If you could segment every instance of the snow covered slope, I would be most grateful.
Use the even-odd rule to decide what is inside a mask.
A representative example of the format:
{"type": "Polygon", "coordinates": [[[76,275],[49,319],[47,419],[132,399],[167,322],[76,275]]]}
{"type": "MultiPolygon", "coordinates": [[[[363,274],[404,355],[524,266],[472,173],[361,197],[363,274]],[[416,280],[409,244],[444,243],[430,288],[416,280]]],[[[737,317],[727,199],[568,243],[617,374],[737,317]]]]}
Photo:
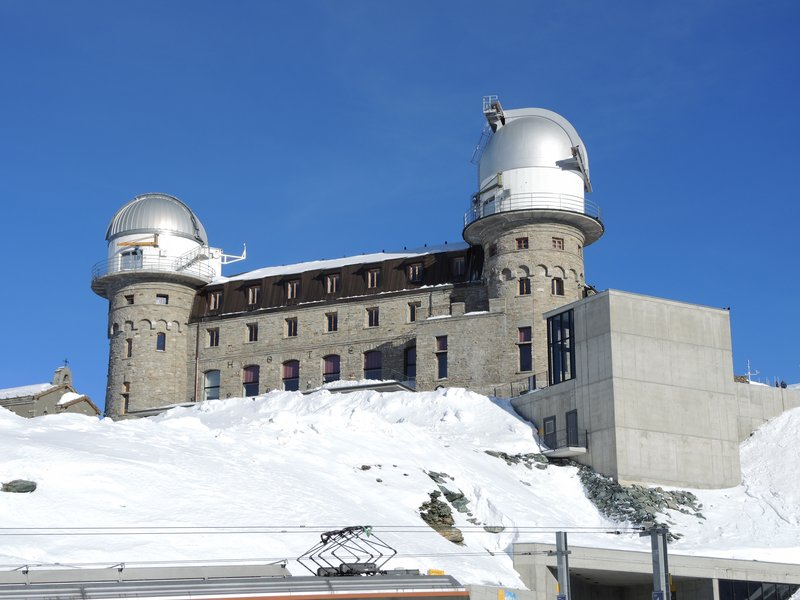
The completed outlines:
{"type": "MultiPolygon", "coordinates": [[[[257,398],[206,402],[191,408],[177,408],[156,418],[117,422],[64,413],[27,420],[0,409],[0,481],[31,479],[39,486],[32,494],[0,493],[0,564],[83,563],[241,559],[292,559],[317,542],[320,531],[351,525],[372,525],[378,535],[401,552],[388,567],[442,568],[467,583],[494,583],[516,587],[522,586],[508,553],[514,541],[554,541],[553,530],[568,528],[572,544],[647,550],[648,542],[633,534],[612,535],[599,533],[621,527],[601,516],[584,494],[574,468],[549,466],[542,469],[510,464],[485,452],[534,453],[539,450],[533,429],[514,415],[508,404],[455,388],[426,394],[360,392],[346,395],[276,392],[257,398]],[[447,489],[464,492],[471,515],[452,511],[465,539],[462,547],[449,542],[422,522],[418,508],[437,487],[427,472],[447,473],[447,489]],[[505,526],[501,533],[487,533],[482,525],[505,526]]],[[[800,563],[800,492],[792,475],[800,466],[800,409],[768,424],[743,445],[744,485],[721,491],[697,490],[707,521],[672,513],[673,530],[685,536],[671,547],[676,552],[800,563]]],[[[294,573],[304,572],[296,562],[288,563],[294,573]]]]}

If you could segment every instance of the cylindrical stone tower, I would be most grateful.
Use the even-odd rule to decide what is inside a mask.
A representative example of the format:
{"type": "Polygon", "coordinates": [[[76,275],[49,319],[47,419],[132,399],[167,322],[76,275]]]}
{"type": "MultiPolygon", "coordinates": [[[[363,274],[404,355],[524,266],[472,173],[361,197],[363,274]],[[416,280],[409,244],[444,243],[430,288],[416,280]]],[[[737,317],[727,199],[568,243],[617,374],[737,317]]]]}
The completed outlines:
{"type": "Polygon", "coordinates": [[[108,258],[93,267],[92,290],[109,301],[108,332],[110,343],[105,415],[116,418],[194,399],[194,390],[189,389],[189,353],[195,350],[188,348],[188,321],[196,291],[220,274],[222,257],[219,249],[209,248],[205,229],[189,207],[173,196],[157,193],[139,195],[116,212],[107,229],[108,258]]]}
{"type": "Polygon", "coordinates": [[[484,113],[491,129],[478,161],[478,189],[465,216],[464,239],[469,243],[482,245],[485,257],[484,270],[490,300],[504,303],[509,329],[532,327],[533,373],[541,376],[547,371],[546,326],[542,313],[582,298],[585,292],[583,251],[585,247],[598,240],[604,231],[597,206],[585,199],[585,192],[591,191],[588,156],[585,146],[574,127],[563,117],[551,111],[535,108],[504,111],[495,97],[484,99],[484,113]]]}

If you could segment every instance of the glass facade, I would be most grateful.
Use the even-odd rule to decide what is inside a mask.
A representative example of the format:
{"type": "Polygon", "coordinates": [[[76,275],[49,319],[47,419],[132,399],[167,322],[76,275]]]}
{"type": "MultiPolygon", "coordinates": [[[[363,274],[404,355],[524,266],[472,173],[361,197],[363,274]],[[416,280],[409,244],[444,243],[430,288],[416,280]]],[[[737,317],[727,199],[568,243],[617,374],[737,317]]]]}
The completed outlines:
{"type": "Polygon", "coordinates": [[[548,351],[548,376],[550,385],[554,385],[574,378],[573,312],[570,310],[547,319],[548,351]]]}

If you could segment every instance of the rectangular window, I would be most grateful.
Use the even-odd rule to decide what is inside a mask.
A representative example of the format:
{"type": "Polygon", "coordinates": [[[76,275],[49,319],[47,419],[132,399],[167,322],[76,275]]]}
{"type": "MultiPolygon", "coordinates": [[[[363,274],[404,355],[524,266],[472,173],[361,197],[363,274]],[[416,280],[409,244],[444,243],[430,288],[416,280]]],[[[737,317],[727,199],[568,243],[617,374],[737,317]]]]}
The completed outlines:
{"type": "Polygon", "coordinates": [[[379,307],[371,307],[366,309],[367,315],[367,327],[379,327],[379,307]]]}
{"type": "Polygon", "coordinates": [[[260,300],[261,286],[252,286],[247,288],[247,305],[252,307],[259,304],[260,300]]]}
{"type": "Polygon", "coordinates": [[[409,322],[416,322],[419,317],[419,313],[421,306],[421,302],[412,302],[408,304],[409,312],[408,311],[409,318],[409,322]]]}
{"type": "Polygon", "coordinates": [[[372,289],[378,288],[380,285],[380,281],[381,269],[371,269],[367,271],[367,288],[372,289]]]}
{"type": "Polygon", "coordinates": [[[447,359],[448,341],[447,336],[437,336],[435,339],[435,344],[437,364],[437,379],[443,379],[448,377],[448,363],[447,359]]]}
{"type": "Polygon", "coordinates": [[[333,312],[331,313],[326,313],[326,332],[334,332],[338,330],[338,313],[333,312]]]}
{"type": "Polygon", "coordinates": [[[519,295],[531,295],[531,283],[530,278],[524,277],[519,279],[519,295]]]}
{"type": "Polygon", "coordinates": [[[156,340],[156,351],[166,351],[166,333],[157,333],[156,340]]]}
{"type": "Polygon", "coordinates": [[[132,351],[133,339],[129,338],[126,341],[125,350],[126,358],[131,358],[132,356],[132,351]]]}
{"type": "Polygon", "coordinates": [[[529,247],[529,241],[528,237],[519,237],[521,238],[516,238],[516,249],[519,250],[528,249],[529,247]]]}
{"type": "Polygon", "coordinates": [[[423,265],[420,263],[415,263],[407,266],[407,277],[410,282],[418,283],[422,281],[423,269],[423,265]]]}
{"type": "Polygon", "coordinates": [[[547,319],[548,351],[548,362],[549,384],[554,385],[574,378],[573,315],[574,311],[570,310],[547,319]]]}
{"type": "Polygon", "coordinates": [[[294,300],[298,298],[299,292],[299,280],[294,280],[286,283],[286,296],[287,300],[294,300]]]}
{"type": "Polygon", "coordinates": [[[552,295],[560,296],[564,296],[564,283],[563,279],[558,277],[554,277],[551,281],[551,289],[552,295]]]}
{"type": "Polygon", "coordinates": [[[125,300],[128,305],[130,305],[134,304],[134,295],[125,295],[125,300]]]}
{"type": "Polygon", "coordinates": [[[222,291],[213,291],[208,293],[207,298],[207,310],[211,311],[220,309],[221,307],[222,291]]]}
{"type": "Polygon", "coordinates": [[[554,237],[552,239],[552,248],[558,250],[564,250],[564,238],[554,237]]]}
{"type": "Polygon", "coordinates": [[[532,371],[532,337],[531,327],[520,327],[518,330],[518,342],[519,364],[519,371],[523,372],[532,371]]]}
{"type": "Polygon", "coordinates": [[[167,305],[169,300],[169,299],[168,295],[164,294],[157,294],[156,297],[156,304],[167,305]]]}
{"type": "Polygon", "coordinates": [[[297,337],[298,333],[298,321],[296,317],[286,318],[286,337],[297,337]]]}
{"type": "Polygon", "coordinates": [[[334,274],[330,274],[326,276],[326,293],[330,294],[334,294],[340,291],[341,280],[341,276],[338,272],[334,274]]]}
{"type": "Polygon", "coordinates": [[[220,398],[220,370],[211,370],[204,373],[203,390],[203,400],[214,400],[220,398]]]}
{"type": "Polygon", "coordinates": [[[259,390],[260,368],[257,364],[244,367],[243,372],[243,395],[246,397],[258,396],[259,390]]]}
{"type": "Polygon", "coordinates": [[[129,412],[129,403],[130,387],[130,382],[123,382],[123,386],[121,396],[122,397],[123,411],[125,413],[129,412]]]}
{"type": "Polygon", "coordinates": [[[211,328],[207,329],[208,339],[208,347],[218,347],[220,340],[220,333],[219,328],[211,328]]]}
{"type": "Polygon", "coordinates": [[[258,323],[248,323],[247,326],[247,330],[248,342],[256,342],[258,339],[258,323]]]}
{"type": "Polygon", "coordinates": [[[451,264],[451,272],[454,277],[464,277],[466,270],[465,266],[466,264],[465,257],[453,257],[451,264]]]}

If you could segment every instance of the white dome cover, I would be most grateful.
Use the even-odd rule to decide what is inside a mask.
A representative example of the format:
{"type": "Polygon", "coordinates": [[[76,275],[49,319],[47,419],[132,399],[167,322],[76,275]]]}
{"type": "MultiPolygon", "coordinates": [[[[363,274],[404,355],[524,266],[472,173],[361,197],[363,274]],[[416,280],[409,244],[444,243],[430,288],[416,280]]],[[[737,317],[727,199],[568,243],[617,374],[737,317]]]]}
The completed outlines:
{"type": "Polygon", "coordinates": [[[143,233],[163,233],[199,241],[204,245],[208,245],[207,234],[202,224],[190,208],[176,197],[161,193],[147,193],[136,197],[119,209],[110,222],[106,234],[106,240],[110,241],[124,235],[143,233]]]}
{"type": "Polygon", "coordinates": [[[548,167],[557,168],[557,162],[573,159],[572,148],[578,146],[588,175],[588,155],[584,144],[574,127],[562,116],[549,110],[538,108],[504,110],[505,125],[499,128],[491,137],[481,155],[479,166],[479,179],[481,183],[501,172],[527,167],[548,167]]]}

